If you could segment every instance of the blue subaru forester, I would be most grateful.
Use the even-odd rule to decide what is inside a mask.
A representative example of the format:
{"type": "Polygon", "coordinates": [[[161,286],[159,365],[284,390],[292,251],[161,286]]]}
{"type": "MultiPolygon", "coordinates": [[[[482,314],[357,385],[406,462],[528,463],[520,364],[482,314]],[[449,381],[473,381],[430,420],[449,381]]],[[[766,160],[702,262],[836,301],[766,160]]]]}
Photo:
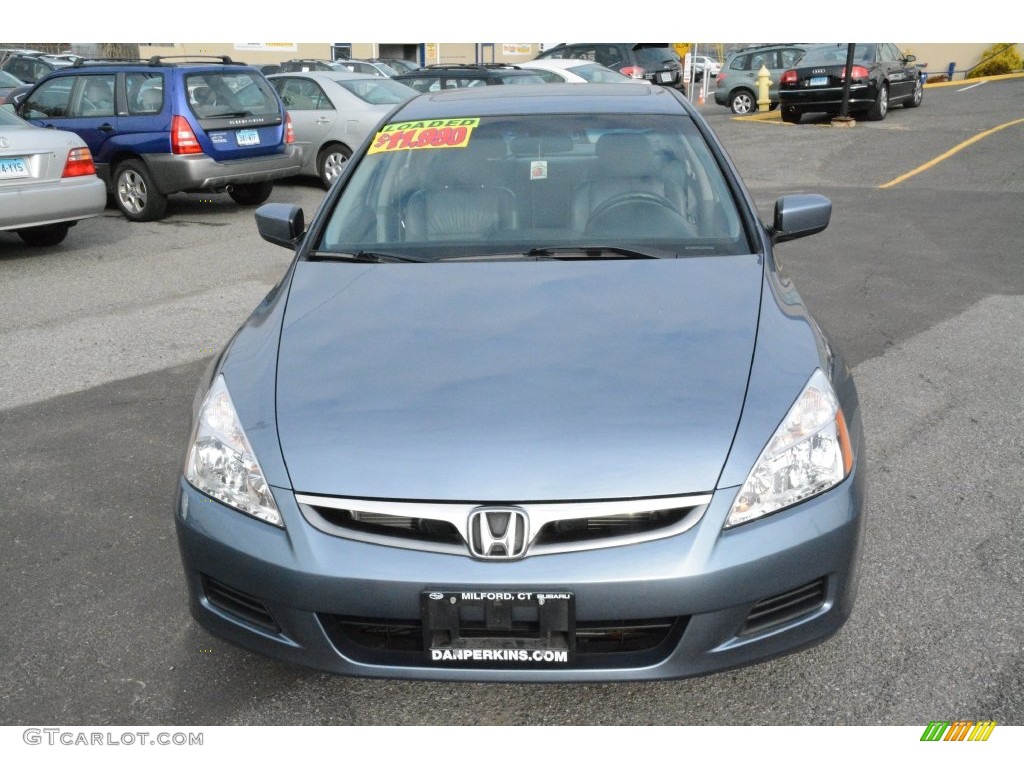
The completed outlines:
{"type": "Polygon", "coordinates": [[[258,205],[271,195],[274,180],[293,175],[301,168],[301,149],[295,144],[289,117],[276,92],[259,70],[219,56],[200,64],[194,61],[175,63],[163,56],[143,61],[88,61],[47,75],[17,106],[18,113],[33,124],[75,132],[87,142],[95,160],[97,170],[124,216],[133,221],[159,220],[166,212],[167,196],[176,192],[228,192],[239,205],[258,205]]]}

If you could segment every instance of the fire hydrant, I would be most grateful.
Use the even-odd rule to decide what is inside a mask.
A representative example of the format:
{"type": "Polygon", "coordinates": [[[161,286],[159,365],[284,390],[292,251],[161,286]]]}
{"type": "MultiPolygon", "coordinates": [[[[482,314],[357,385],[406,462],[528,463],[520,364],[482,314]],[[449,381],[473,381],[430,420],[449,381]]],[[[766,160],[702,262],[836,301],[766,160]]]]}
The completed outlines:
{"type": "Polygon", "coordinates": [[[756,83],[758,91],[758,107],[759,111],[766,112],[770,110],[770,101],[769,88],[771,84],[770,73],[766,66],[762,64],[762,66],[756,78],[756,83]]]}

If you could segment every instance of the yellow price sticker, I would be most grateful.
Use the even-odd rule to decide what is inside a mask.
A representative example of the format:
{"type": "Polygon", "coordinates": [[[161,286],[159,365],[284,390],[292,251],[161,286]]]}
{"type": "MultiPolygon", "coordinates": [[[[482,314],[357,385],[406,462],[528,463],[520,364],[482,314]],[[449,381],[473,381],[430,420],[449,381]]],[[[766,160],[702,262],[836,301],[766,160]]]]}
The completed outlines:
{"type": "Polygon", "coordinates": [[[412,149],[453,148],[462,148],[467,147],[473,130],[479,123],[479,118],[461,118],[457,119],[418,121],[386,125],[375,137],[367,154],[412,149]]]}

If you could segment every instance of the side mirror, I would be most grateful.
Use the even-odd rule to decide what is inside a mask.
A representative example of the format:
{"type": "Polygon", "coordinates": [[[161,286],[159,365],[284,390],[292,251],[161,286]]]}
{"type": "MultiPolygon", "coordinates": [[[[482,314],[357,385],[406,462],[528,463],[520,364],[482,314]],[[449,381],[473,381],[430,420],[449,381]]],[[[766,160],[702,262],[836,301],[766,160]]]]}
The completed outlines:
{"type": "Polygon", "coordinates": [[[911,63],[916,61],[917,60],[915,55],[911,54],[905,56],[905,59],[906,63],[911,63]]]}
{"type": "Polygon", "coordinates": [[[298,247],[305,233],[304,214],[300,207],[281,203],[268,203],[261,206],[255,211],[255,215],[258,231],[262,238],[271,243],[294,250],[298,247]]]}
{"type": "Polygon", "coordinates": [[[824,230],[829,225],[832,208],[831,200],[821,195],[813,194],[786,195],[776,201],[773,227],[771,231],[773,242],[783,242],[815,234],[824,230]]]}

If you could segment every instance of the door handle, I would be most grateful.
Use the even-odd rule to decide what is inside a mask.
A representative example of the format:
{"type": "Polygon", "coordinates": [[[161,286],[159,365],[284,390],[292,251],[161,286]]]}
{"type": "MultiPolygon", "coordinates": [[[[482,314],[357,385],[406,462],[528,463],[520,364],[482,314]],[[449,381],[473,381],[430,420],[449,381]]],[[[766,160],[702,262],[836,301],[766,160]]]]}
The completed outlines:
{"type": "Polygon", "coordinates": [[[97,127],[97,131],[98,130],[109,133],[114,131],[114,127],[109,123],[105,123],[97,127]]]}

